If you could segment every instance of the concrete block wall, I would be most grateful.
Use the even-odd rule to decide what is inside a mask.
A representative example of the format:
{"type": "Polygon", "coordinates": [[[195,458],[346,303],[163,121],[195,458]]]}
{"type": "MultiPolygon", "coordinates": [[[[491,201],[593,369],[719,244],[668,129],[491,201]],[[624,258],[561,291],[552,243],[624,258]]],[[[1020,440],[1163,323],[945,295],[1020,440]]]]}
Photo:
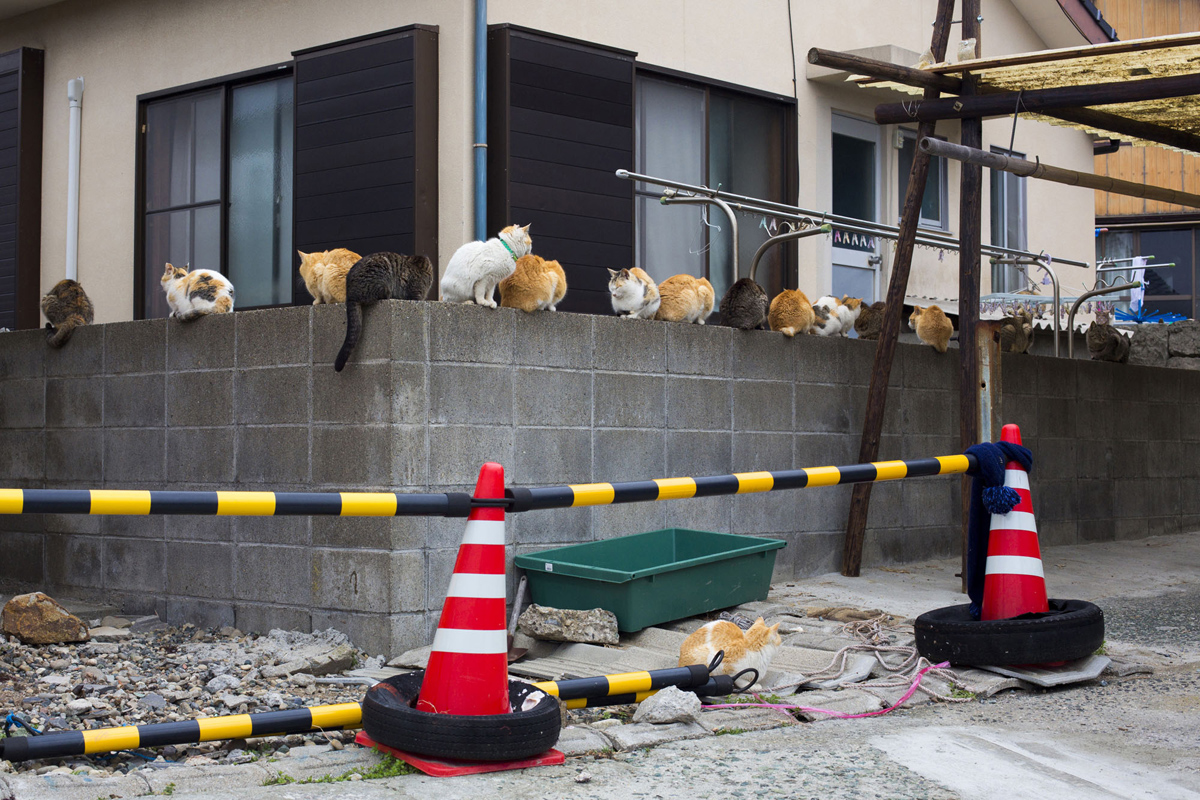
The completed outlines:
{"type": "MultiPolygon", "coordinates": [[[[362,341],[342,374],[331,368],[345,331],[343,306],[308,306],[203,318],[190,324],[156,320],[83,327],[62,351],[49,349],[38,331],[0,334],[0,485],[34,488],[471,491],[481,462],[499,461],[514,485],[613,481],[853,463],[857,456],[874,343],[566,314],[536,314],[444,304],[391,301],[366,309],[362,341]]],[[[168,620],[254,629],[339,627],[369,651],[392,655],[430,640],[463,530],[463,520],[394,518],[112,517],[34,515],[0,517],[0,589],[40,589],[120,603],[129,611],[156,610],[168,620]]],[[[1195,420],[1197,388],[1184,371],[1015,356],[1003,359],[1005,418],[1021,423],[1037,457],[1034,489],[1044,541],[1055,543],[1137,537],[1194,527],[1200,425],[1195,420]]],[[[681,527],[776,537],[789,542],[776,556],[777,580],[838,569],[850,491],[849,486],[780,493],[527,513],[510,518],[508,555],[662,528],[681,527]]],[[[901,343],[893,370],[881,458],[916,458],[957,452],[957,358],[901,343]]],[[[863,562],[870,567],[958,553],[958,478],[932,478],[874,486],[863,562]]]]}

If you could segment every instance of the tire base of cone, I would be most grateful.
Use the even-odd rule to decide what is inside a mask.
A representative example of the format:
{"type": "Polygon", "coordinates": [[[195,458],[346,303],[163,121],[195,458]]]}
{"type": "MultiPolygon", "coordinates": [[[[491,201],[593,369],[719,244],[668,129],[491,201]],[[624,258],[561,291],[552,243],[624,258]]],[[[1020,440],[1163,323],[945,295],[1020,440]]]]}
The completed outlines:
{"type": "MultiPolygon", "coordinates": [[[[1009,461],[1005,467],[1004,486],[1016,492],[1020,499],[1009,513],[991,515],[981,620],[988,621],[1010,618],[1029,613],[1045,613],[1049,607],[1027,472],[1017,461],[1009,461]]],[[[1001,441],[1021,445],[1021,432],[1016,424],[1003,425],[1001,441]]]]}
{"type": "Polygon", "coordinates": [[[479,762],[451,760],[413,754],[375,742],[366,732],[359,732],[354,741],[362,746],[371,748],[403,761],[431,777],[450,777],[527,768],[541,766],[560,765],[565,763],[565,753],[553,748],[537,756],[509,762],[479,762]]]}

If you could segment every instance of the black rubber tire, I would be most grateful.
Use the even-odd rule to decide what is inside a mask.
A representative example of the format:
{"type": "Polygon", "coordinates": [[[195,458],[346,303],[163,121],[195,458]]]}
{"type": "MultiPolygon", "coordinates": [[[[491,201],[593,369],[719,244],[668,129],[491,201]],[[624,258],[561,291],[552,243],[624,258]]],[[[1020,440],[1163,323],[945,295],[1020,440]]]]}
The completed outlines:
{"type": "Polygon", "coordinates": [[[924,613],[915,620],[914,629],[917,648],[921,655],[933,662],[948,661],[955,664],[988,665],[1002,666],[1070,661],[1092,654],[1104,642],[1104,620],[1101,608],[1085,601],[1051,599],[1049,603],[1052,614],[1040,616],[1031,615],[999,620],[980,621],[970,618],[969,605],[948,606],[924,613]]]}
{"type": "MultiPolygon", "coordinates": [[[[367,691],[363,704],[363,728],[374,741],[404,751],[432,757],[476,761],[508,761],[533,757],[550,749],[558,740],[561,728],[561,719],[557,698],[547,694],[530,711],[479,716],[432,713],[417,710],[415,706],[425,671],[419,671],[390,678],[373,686],[367,691]]],[[[527,695],[538,690],[530,684],[509,680],[509,696],[512,707],[519,710],[527,695]]]]}

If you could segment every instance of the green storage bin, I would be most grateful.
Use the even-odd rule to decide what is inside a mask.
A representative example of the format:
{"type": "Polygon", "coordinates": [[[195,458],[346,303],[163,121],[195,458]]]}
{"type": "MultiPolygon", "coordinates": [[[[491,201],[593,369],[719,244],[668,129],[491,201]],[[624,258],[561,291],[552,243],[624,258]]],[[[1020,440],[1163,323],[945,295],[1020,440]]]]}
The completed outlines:
{"type": "Polygon", "coordinates": [[[785,546],[785,541],[740,535],[672,528],[520,555],[514,563],[526,571],[534,604],[566,609],[605,608],[616,615],[620,632],[635,632],[649,626],[765,598],[769,591],[776,550],[785,546]]]}

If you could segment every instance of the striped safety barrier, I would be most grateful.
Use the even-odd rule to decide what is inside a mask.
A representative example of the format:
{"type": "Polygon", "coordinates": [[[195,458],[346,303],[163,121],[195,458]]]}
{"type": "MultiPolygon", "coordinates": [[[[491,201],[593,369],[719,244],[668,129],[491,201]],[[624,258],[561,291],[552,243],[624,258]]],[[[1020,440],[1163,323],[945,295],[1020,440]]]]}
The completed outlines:
{"type": "Polygon", "coordinates": [[[323,515],[342,516],[428,516],[467,517],[475,508],[501,508],[508,513],[543,509],[588,506],[764,492],[965,473],[976,468],[975,458],[969,455],[951,455],[923,459],[732,474],[702,477],[680,477],[616,483],[578,484],[528,488],[508,487],[505,498],[474,498],[464,493],[409,494],[394,492],[296,492],[0,489],[0,514],[29,514],[152,515],[156,514],[266,516],[323,515]]]}
{"type": "Polygon", "coordinates": [[[0,759],[16,762],[33,759],[87,755],[135,748],[306,732],[361,727],[362,713],[360,703],[344,703],[335,705],[307,707],[280,711],[201,718],[186,721],[49,733],[32,736],[13,736],[0,738],[0,759]]]}

